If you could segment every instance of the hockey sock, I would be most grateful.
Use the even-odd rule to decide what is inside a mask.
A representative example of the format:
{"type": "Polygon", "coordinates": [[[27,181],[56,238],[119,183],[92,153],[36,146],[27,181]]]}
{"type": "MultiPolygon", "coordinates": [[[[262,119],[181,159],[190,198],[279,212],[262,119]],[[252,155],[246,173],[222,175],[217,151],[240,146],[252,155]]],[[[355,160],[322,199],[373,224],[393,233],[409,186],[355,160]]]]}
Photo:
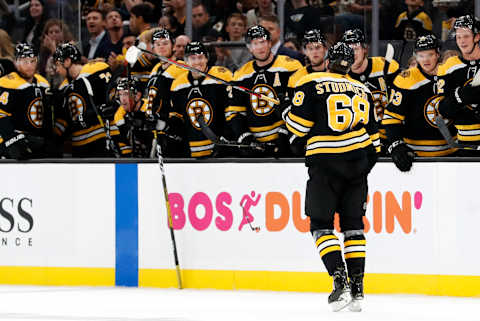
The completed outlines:
{"type": "Polygon", "coordinates": [[[340,242],[338,238],[333,234],[333,230],[316,230],[312,232],[315,242],[317,249],[324,264],[330,276],[334,276],[333,275],[338,266],[344,266],[341,249],[340,242]]]}
{"type": "Polygon", "coordinates": [[[350,230],[344,232],[344,253],[345,261],[347,266],[348,274],[350,278],[354,275],[363,275],[365,266],[366,246],[366,240],[364,235],[363,230],[350,230]]]}

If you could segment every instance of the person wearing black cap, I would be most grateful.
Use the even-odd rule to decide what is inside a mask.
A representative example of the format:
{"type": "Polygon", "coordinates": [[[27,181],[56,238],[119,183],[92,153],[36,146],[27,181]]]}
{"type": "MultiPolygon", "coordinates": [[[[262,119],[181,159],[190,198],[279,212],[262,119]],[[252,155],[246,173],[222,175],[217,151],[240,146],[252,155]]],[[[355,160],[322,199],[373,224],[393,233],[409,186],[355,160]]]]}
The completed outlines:
{"type": "MultiPolygon", "coordinates": [[[[227,103],[229,94],[232,89],[202,74],[190,71],[181,74],[174,80],[171,86],[172,104],[173,108],[172,113],[173,117],[170,120],[170,127],[176,127],[176,132],[183,133],[188,155],[195,158],[201,158],[220,156],[223,151],[215,149],[215,145],[204,133],[203,125],[207,126],[218,136],[225,136],[225,128],[224,107],[227,103]]],[[[185,49],[185,58],[187,64],[201,71],[222,79],[228,82],[232,80],[232,74],[227,68],[216,66],[208,66],[209,57],[209,53],[205,46],[200,42],[190,42],[185,49]]]]}
{"type": "MultiPolygon", "coordinates": [[[[245,155],[254,157],[291,156],[288,140],[288,132],[285,128],[285,124],[280,115],[275,110],[279,107],[272,102],[261,99],[255,96],[233,91],[231,97],[229,105],[225,111],[228,126],[232,129],[234,137],[238,143],[249,144],[253,142],[268,143],[275,145],[275,156],[272,152],[258,155],[258,153],[245,155]]],[[[258,25],[249,28],[246,34],[247,46],[253,56],[253,60],[249,61],[236,71],[233,80],[236,85],[251,89],[256,93],[260,93],[274,99],[279,99],[279,96],[286,94],[289,77],[303,66],[299,61],[283,55],[274,55],[271,51],[272,44],[270,32],[264,26],[258,25]]]]}
{"type": "MultiPolygon", "coordinates": [[[[405,172],[411,169],[415,156],[424,157],[445,156],[453,154],[456,150],[450,147],[445,139],[441,135],[435,122],[438,111],[438,104],[441,99],[438,94],[437,77],[437,69],[439,64],[440,50],[440,43],[434,35],[429,35],[417,37],[414,50],[417,66],[402,72],[395,78],[392,87],[390,101],[385,109],[382,124],[386,130],[387,142],[387,150],[398,169],[405,172]]],[[[446,124],[454,137],[456,133],[453,124],[448,120],[446,124]]]]}
{"type": "Polygon", "coordinates": [[[376,162],[380,144],[373,100],[370,90],[363,84],[349,77],[348,72],[354,61],[354,52],[347,44],[339,42],[329,48],[326,59],[326,72],[311,73],[297,82],[291,108],[286,117],[287,129],[295,135],[306,139],[305,163],[308,168],[309,179],[307,183],[305,201],[305,214],[310,217],[310,230],[319,253],[329,275],[333,277],[334,289],[327,299],[334,312],[349,306],[352,311],[360,311],[363,298],[363,285],[366,251],[363,217],[365,213],[368,187],[367,176],[376,162]],[[334,232],[334,215],[339,212],[341,230],[344,235],[344,244],[343,255],[339,238],[334,232]]]}
{"type": "Polygon", "coordinates": [[[16,46],[15,51],[15,66],[17,71],[9,74],[0,78],[0,142],[5,150],[5,157],[18,160],[34,158],[46,157],[45,144],[45,140],[49,135],[52,128],[50,123],[51,117],[48,115],[46,99],[46,92],[50,87],[48,81],[40,75],[36,73],[38,61],[38,57],[32,45],[21,43],[16,46]]]}

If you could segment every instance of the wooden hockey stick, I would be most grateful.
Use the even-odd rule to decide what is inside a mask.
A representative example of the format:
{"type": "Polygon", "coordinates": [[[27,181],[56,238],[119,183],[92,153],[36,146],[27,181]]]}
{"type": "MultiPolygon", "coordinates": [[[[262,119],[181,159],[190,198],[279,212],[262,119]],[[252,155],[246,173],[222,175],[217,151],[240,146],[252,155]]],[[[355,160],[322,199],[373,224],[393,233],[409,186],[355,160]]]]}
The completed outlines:
{"type": "Polygon", "coordinates": [[[221,83],[231,87],[248,94],[255,96],[260,99],[273,103],[276,105],[280,105],[280,100],[263,95],[264,94],[257,93],[249,89],[242,86],[239,86],[212,75],[190,66],[168,58],[154,53],[143,48],[132,46],[126,52],[125,58],[130,65],[134,64],[143,51],[156,57],[165,62],[173,64],[181,68],[187,69],[187,70],[201,74],[206,77],[213,79],[221,83]]]}

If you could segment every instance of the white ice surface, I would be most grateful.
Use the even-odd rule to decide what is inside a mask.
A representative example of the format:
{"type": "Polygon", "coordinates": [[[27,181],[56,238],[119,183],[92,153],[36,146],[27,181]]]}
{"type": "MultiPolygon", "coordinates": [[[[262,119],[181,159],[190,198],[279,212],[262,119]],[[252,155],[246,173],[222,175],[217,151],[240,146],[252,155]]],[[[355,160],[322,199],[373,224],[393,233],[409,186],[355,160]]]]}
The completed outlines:
{"type": "Polygon", "coordinates": [[[439,321],[444,320],[453,321],[480,320],[480,298],[463,298],[405,295],[366,295],[363,312],[357,313],[346,311],[332,313],[327,305],[327,293],[266,292],[256,291],[179,290],[175,289],[59,287],[0,286],[0,321],[30,321],[34,320],[69,321],[214,321],[242,321],[259,320],[263,321],[302,320],[388,321],[392,320],[405,321],[430,320],[439,321]]]}

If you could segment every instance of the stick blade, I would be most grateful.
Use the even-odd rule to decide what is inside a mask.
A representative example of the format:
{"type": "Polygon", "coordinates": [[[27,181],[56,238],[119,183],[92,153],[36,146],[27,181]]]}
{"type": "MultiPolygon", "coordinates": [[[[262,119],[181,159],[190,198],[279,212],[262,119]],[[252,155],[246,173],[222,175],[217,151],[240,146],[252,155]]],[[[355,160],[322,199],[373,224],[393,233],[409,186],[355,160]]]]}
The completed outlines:
{"type": "Polygon", "coordinates": [[[138,48],[135,46],[131,46],[127,51],[125,55],[125,60],[132,66],[135,64],[138,58],[142,53],[142,51],[138,48]]]}
{"type": "Polygon", "coordinates": [[[391,62],[393,60],[394,54],[394,48],[392,44],[388,42],[386,50],[385,59],[386,61],[391,62]]]}

